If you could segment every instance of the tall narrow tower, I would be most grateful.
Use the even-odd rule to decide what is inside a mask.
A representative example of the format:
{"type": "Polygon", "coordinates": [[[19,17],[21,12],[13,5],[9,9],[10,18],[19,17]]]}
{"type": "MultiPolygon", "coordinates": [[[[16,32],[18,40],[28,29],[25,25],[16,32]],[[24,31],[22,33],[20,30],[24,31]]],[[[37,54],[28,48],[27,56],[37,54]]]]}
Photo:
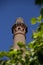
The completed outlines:
{"type": "Polygon", "coordinates": [[[14,42],[13,49],[18,49],[19,48],[17,44],[19,42],[23,42],[24,45],[26,43],[26,39],[27,27],[24,23],[24,22],[23,18],[20,17],[16,19],[16,23],[12,26],[12,30],[14,42]]]}

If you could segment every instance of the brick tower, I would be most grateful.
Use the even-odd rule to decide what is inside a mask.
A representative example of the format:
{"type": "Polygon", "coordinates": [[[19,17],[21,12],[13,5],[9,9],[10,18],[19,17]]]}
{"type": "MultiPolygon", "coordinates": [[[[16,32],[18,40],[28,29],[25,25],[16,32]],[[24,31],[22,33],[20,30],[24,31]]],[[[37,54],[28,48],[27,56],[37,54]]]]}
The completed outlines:
{"type": "Polygon", "coordinates": [[[19,42],[23,42],[25,44],[26,43],[26,39],[27,27],[24,23],[24,22],[23,18],[19,17],[20,18],[17,18],[15,22],[17,22],[12,26],[12,30],[14,42],[13,49],[18,49],[19,48],[17,44],[19,42]]]}

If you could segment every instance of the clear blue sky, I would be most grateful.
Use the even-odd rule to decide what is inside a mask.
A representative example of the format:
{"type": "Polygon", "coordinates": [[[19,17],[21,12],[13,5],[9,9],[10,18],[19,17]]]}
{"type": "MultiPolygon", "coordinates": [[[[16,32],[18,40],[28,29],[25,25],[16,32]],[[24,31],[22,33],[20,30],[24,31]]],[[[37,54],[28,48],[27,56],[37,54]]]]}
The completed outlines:
{"type": "Polygon", "coordinates": [[[34,1],[35,0],[0,0],[0,51],[8,51],[10,47],[13,43],[12,35],[13,37],[11,30],[12,25],[15,23],[15,19],[18,17],[23,17],[25,21],[25,23],[28,27],[28,33],[26,35],[27,39],[26,37],[26,43],[30,42],[31,41],[31,37],[32,31],[33,30],[38,26],[36,25],[32,26],[30,22],[30,20],[32,17],[36,17],[41,14],[39,12],[39,7],[35,6],[34,1]]]}

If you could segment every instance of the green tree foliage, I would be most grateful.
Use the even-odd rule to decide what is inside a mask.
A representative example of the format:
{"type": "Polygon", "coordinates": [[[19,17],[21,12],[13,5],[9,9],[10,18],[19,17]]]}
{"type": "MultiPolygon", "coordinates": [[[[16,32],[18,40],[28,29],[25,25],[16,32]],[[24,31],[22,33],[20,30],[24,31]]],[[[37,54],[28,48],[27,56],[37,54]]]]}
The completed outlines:
{"type": "Polygon", "coordinates": [[[43,4],[43,0],[35,0],[35,4],[38,5],[42,5],[43,4]]]}
{"type": "Polygon", "coordinates": [[[33,37],[33,41],[31,43],[30,41],[29,47],[32,52],[32,58],[36,59],[34,60],[34,64],[32,65],[35,65],[35,61],[37,65],[42,65],[43,65],[43,23],[40,23],[38,28],[37,28],[36,32],[33,32],[32,39],[33,37]],[[37,64],[37,63],[38,63],[39,64],[37,64]]]}
{"type": "Polygon", "coordinates": [[[31,22],[32,24],[41,23],[42,19],[42,15],[38,16],[36,19],[35,17],[31,19],[31,22]]]}
{"type": "Polygon", "coordinates": [[[43,0],[35,0],[35,5],[37,5],[41,6],[40,11],[40,13],[42,16],[43,19],[43,0]]]}

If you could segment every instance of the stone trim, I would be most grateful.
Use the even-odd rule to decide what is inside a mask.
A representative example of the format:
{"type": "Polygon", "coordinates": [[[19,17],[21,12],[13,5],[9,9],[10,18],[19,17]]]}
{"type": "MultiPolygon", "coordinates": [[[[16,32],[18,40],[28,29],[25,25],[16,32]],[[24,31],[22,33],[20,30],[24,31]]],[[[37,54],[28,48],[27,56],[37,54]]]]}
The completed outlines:
{"type": "Polygon", "coordinates": [[[24,35],[26,39],[26,37],[25,34],[21,33],[17,33],[13,35],[13,40],[14,38],[14,36],[20,34],[24,35]]]}

